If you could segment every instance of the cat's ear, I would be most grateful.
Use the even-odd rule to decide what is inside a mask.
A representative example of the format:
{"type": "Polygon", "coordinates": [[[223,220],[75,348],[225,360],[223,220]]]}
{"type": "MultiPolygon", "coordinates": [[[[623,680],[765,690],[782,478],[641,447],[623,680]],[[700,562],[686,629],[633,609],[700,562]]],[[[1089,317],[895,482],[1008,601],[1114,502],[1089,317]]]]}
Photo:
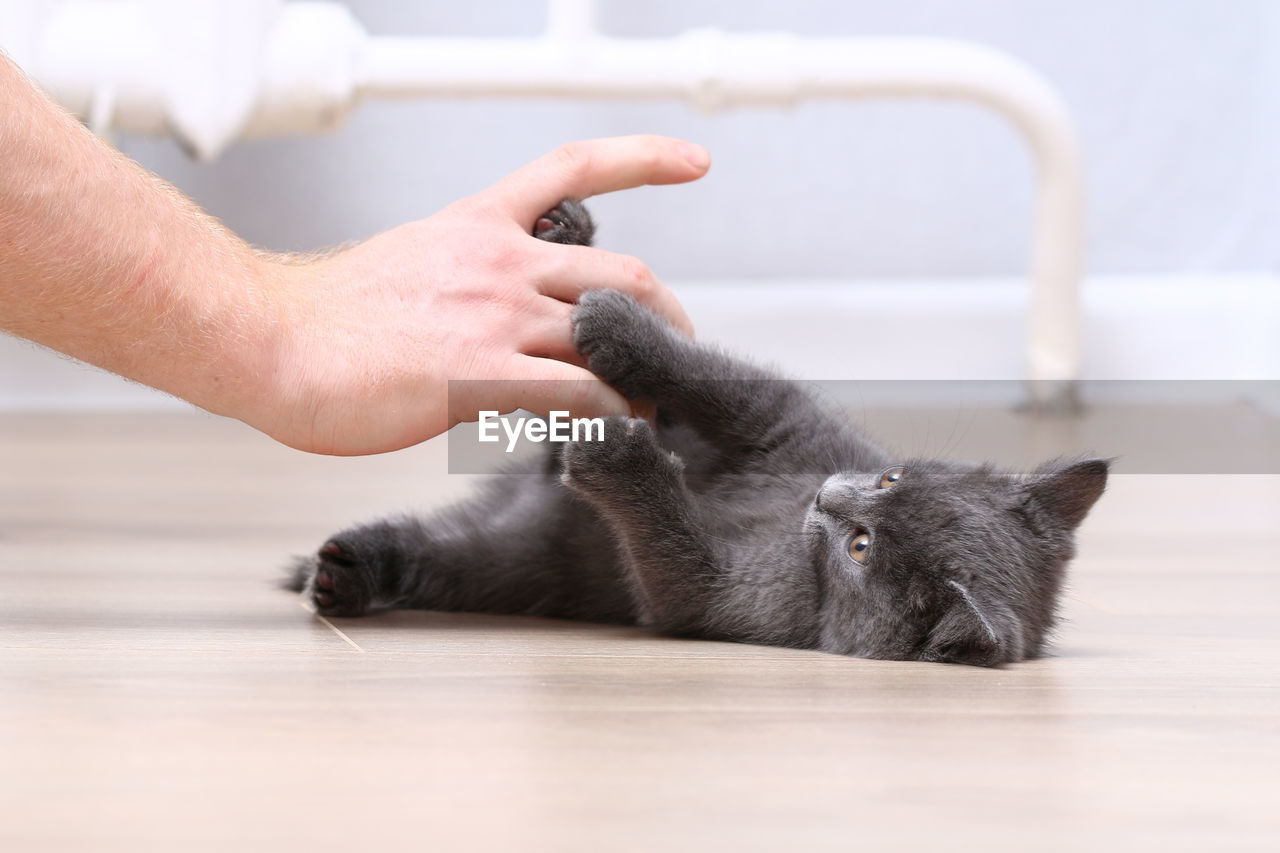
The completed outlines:
{"type": "Polygon", "coordinates": [[[920,660],[983,666],[996,666],[1006,659],[1001,641],[990,620],[964,587],[953,581],[947,581],[957,592],[954,603],[929,633],[925,646],[920,655],[920,660]]]}
{"type": "Polygon", "coordinates": [[[1028,494],[1039,506],[1059,519],[1070,529],[1077,527],[1104,491],[1108,476],[1109,460],[1089,459],[1072,462],[1052,462],[1038,469],[1026,487],[1028,494]]]}

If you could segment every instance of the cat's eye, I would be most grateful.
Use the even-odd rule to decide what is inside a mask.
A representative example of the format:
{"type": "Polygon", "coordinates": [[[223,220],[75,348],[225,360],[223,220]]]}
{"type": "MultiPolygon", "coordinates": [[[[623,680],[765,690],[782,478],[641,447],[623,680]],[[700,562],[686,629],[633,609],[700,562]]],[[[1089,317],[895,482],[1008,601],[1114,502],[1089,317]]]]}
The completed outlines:
{"type": "Polygon", "coordinates": [[[864,531],[854,536],[850,541],[848,548],[848,553],[851,559],[860,565],[865,565],[868,559],[870,543],[870,534],[864,531]]]}
{"type": "Polygon", "coordinates": [[[878,484],[878,488],[883,489],[891,487],[900,481],[905,472],[905,467],[898,466],[888,469],[882,473],[878,484]]]}

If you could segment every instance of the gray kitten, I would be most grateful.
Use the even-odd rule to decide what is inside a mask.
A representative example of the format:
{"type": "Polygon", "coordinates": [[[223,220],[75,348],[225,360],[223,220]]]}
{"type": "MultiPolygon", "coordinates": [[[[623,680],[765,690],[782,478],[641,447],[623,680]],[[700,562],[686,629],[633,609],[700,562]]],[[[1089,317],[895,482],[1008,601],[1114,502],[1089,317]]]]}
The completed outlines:
{"type": "MultiPolygon", "coordinates": [[[[628,398],[657,404],[657,427],[638,419],[610,418],[602,440],[552,445],[537,469],[499,478],[476,497],[427,519],[405,518],[378,521],[342,532],[296,566],[289,587],[306,591],[322,615],[357,616],[374,609],[402,608],[520,614],[647,626],[678,635],[810,649],[873,658],[995,665],[1039,656],[1053,622],[1066,566],[1074,554],[1073,533],[1106,486],[1108,463],[1101,460],[1048,463],[1028,476],[998,472],[990,466],[892,458],[798,386],[688,339],[625,294],[601,291],[585,294],[573,312],[574,341],[591,370],[628,398]]],[[[534,234],[556,242],[588,244],[593,228],[584,208],[567,201],[538,221],[534,234]]]]}

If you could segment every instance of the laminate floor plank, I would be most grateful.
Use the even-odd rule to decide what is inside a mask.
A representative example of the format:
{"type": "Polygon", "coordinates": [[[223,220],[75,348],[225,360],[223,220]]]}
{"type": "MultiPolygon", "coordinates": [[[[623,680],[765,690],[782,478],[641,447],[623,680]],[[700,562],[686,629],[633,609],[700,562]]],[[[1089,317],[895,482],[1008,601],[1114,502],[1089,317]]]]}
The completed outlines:
{"type": "Polygon", "coordinates": [[[308,552],[342,526],[384,513],[439,504],[466,492],[474,478],[448,474],[443,441],[374,459],[329,459],[290,452],[236,424],[197,415],[0,415],[0,849],[9,850],[817,850],[876,849],[1089,850],[1280,850],[1280,619],[1280,476],[1119,474],[1085,525],[1052,656],[998,670],[852,659],[809,652],[667,638],[636,628],[481,615],[399,612],[363,619],[321,620],[275,584],[292,554],[308,552]]]}

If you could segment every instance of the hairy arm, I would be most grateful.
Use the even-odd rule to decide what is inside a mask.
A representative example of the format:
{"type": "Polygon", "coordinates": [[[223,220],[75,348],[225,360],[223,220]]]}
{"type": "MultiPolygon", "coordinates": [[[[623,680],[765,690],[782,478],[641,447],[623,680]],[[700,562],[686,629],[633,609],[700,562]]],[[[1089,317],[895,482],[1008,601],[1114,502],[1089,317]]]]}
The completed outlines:
{"type": "Polygon", "coordinates": [[[427,219],[401,226],[333,256],[301,261],[256,252],[172,188],[101,142],[51,102],[8,59],[0,55],[0,329],[188,400],[212,412],[237,418],[287,444],[315,452],[354,454],[391,450],[425,440],[483,409],[569,409],[584,415],[626,414],[628,403],[586,370],[573,345],[568,314],[584,290],[609,287],[630,292],[688,330],[688,319],[670,292],[637,260],[586,247],[549,244],[530,236],[537,218],[565,197],[581,198],[647,183],[677,183],[701,177],[710,162],[702,148],[660,137],[627,137],[570,144],[427,219]],[[469,384],[467,395],[448,399],[449,379],[508,380],[469,384]]]}
{"type": "Polygon", "coordinates": [[[167,185],[111,149],[46,99],[11,62],[0,56],[0,328],[85,361],[182,396],[213,411],[239,412],[269,379],[275,356],[270,330],[280,309],[272,300],[272,266],[167,185]]]}

